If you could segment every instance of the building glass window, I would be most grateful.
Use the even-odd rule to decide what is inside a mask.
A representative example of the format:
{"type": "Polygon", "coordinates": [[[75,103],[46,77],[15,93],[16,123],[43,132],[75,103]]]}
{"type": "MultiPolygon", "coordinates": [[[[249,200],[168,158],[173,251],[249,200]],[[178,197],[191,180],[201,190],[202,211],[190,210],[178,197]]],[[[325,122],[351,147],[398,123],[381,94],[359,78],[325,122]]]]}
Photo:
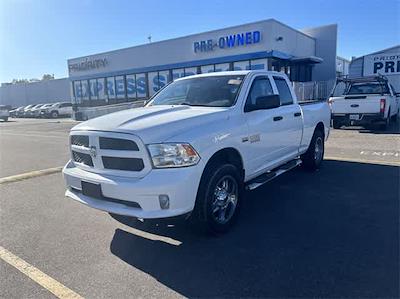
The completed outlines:
{"type": "Polygon", "coordinates": [[[149,74],[148,72],[149,88],[149,95],[150,97],[154,94],[159,90],[159,85],[158,72],[150,72],[149,74]]]}
{"type": "Polygon", "coordinates": [[[190,68],[185,68],[185,76],[189,76],[197,74],[197,67],[194,67],[190,68]]]}
{"type": "Polygon", "coordinates": [[[89,80],[89,84],[90,96],[91,100],[97,100],[98,96],[98,94],[96,86],[96,79],[91,79],[89,80]]]}
{"type": "Polygon", "coordinates": [[[250,62],[251,66],[250,69],[253,70],[268,70],[268,59],[264,58],[265,59],[259,59],[251,60],[250,62]]]}
{"type": "Polygon", "coordinates": [[[81,103],[82,96],[81,81],[74,81],[74,89],[75,95],[74,93],[76,103],[81,103]]]}
{"type": "Polygon", "coordinates": [[[124,76],[116,76],[115,79],[115,92],[118,100],[119,99],[120,101],[121,103],[121,99],[125,99],[125,83],[124,76]]]}
{"type": "Polygon", "coordinates": [[[201,66],[201,72],[202,74],[207,73],[215,72],[214,71],[214,65],[204,65],[206,66],[201,66]]]}
{"type": "Polygon", "coordinates": [[[97,88],[98,97],[99,99],[104,100],[105,98],[105,85],[104,80],[105,82],[104,78],[100,78],[98,79],[97,80],[97,86],[96,90],[97,88]]]}
{"type": "Polygon", "coordinates": [[[171,82],[170,73],[167,69],[166,71],[160,71],[159,74],[158,78],[159,80],[159,86],[160,90],[162,88],[170,82],[171,82]]]}
{"type": "Polygon", "coordinates": [[[246,60],[247,61],[242,61],[234,62],[233,65],[233,69],[234,71],[241,70],[249,70],[250,68],[250,61],[246,60]]]}
{"type": "Polygon", "coordinates": [[[173,69],[172,72],[172,76],[173,78],[171,79],[175,80],[179,78],[181,78],[185,76],[184,70],[183,68],[181,69],[173,69]]]}
{"type": "Polygon", "coordinates": [[[126,76],[126,84],[127,94],[128,98],[132,99],[136,99],[137,95],[136,94],[136,78],[134,74],[132,74],[126,76]]]}
{"type": "Polygon", "coordinates": [[[82,105],[85,106],[89,106],[89,89],[88,80],[83,80],[81,81],[82,95],[82,105]]]}
{"type": "Polygon", "coordinates": [[[230,70],[230,64],[228,63],[225,63],[221,64],[216,64],[215,67],[215,72],[228,71],[230,70]]]}
{"type": "Polygon", "coordinates": [[[110,102],[110,99],[115,99],[115,86],[114,77],[107,77],[106,81],[107,85],[106,83],[107,96],[109,100],[109,102],[112,103],[112,101],[110,102]]]}
{"type": "Polygon", "coordinates": [[[147,97],[147,84],[146,77],[144,73],[140,74],[136,74],[136,82],[137,96],[138,98],[142,98],[147,97]]]}

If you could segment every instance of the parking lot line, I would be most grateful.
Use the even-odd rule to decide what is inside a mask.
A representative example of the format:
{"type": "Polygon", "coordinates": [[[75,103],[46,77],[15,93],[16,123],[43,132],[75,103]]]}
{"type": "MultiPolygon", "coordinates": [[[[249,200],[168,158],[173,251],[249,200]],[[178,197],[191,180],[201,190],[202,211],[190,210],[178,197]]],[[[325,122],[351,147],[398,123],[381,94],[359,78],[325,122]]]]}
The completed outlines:
{"type": "Polygon", "coordinates": [[[0,247],[0,258],[4,261],[11,265],[34,281],[59,298],[84,298],[78,294],[62,284],[28,263],[1,246],[0,247]]]}
{"type": "Polygon", "coordinates": [[[19,181],[36,177],[41,176],[57,173],[61,171],[62,170],[62,166],[58,167],[57,167],[40,170],[33,171],[16,175],[0,178],[0,184],[10,183],[19,181]]]}
{"type": "Polygon", "coordinates": [[[19,136],[28,137],[39,137],[56,138],[66,139],[68,138],[64,136],[48,135],[33,133],[26,134],[22,133],[14,133],[3,131],[2,130],[1,135],[19,136]]]}
{"type": "Polygon", "coordinates": [[[377,164],[381,165],[394,166],[400,166],[400,162],[394,161],[388,161],[376,160],[366,159],[348,158],[332,156],[325,156],[324,159],[327,160],[333,160],[349,162],[362,163],[377,164]]]}

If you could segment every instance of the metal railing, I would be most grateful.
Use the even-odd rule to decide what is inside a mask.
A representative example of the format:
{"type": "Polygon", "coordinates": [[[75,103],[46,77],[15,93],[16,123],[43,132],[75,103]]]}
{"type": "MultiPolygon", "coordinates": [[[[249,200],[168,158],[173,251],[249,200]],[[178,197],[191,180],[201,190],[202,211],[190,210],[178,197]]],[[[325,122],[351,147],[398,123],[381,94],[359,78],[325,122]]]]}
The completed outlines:
{"type": "Polygon", "coordinates": [[[293,87],[299,102],[303,102],[317,100],[326,100],[328,99],[334,84],[335,80],[331,80],[327,81],[323,81],[301,82],[293,82],[293,87]]]}

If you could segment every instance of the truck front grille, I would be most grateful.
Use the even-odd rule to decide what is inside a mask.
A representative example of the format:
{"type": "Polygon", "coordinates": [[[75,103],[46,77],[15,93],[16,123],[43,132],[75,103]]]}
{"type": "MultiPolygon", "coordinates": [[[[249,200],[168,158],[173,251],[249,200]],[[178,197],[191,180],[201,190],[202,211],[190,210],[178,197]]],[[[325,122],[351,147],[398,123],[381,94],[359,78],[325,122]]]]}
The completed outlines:
{"type": "Polygon", "coordinates": [[[103,156],[102,159],[104,167],[104,168],[108,169],[112,169],[130,171],[141,171],[144,167],[143,161],[142,159],[134,158],[120,158],[103,156]]]}
{"type": "Polygon", "coordinates": [[[72,160],[77,163],[77,167],[84,168],[93,172],[116,175],[134,177],[143,177],[151,168],[151,163],[145,146],[139,138],[130,134],[109,132],[93,131],[80,131],[78,132],[72,132],[70,138],[71,142],[72,160]]]}
{"type": "Polygon", "coordinates": [[[89,136],[81,135],[71,135],[71,145],[81,146],[85,147],[89,147],[89,136]]]}
{"type": "Polygon", "coordinates": [[[104,137],[100,137],[99,140],[100,149],[122,150],[128,150],[137,151],[139,150],[137,145],[134,141],[125,139],[115,138],[104,137]]]}
{"type": "Polygon", "coordinates": [[[74,161],[78,163],[84,164],[85,165],[93,167],[94,166],[93,163],[91,156],[88,154],[83,153],[74,151],[72,151],[72,156],[74,161]]]}

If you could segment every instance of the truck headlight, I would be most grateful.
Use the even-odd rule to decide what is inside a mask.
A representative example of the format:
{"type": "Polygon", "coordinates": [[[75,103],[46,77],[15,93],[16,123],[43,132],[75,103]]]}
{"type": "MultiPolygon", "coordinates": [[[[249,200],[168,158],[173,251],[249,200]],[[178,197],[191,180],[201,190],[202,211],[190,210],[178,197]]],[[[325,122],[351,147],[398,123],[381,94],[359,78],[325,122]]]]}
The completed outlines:
{"type": "Polygon", "coordinates": [[[147,146],[151,156],[154,168],[161,168],[182,167],[196,165],[200,159],[200,158],[196,151],[189,144],[173,143],[163,143],[161,144],[151,144],[147,146]]]}

